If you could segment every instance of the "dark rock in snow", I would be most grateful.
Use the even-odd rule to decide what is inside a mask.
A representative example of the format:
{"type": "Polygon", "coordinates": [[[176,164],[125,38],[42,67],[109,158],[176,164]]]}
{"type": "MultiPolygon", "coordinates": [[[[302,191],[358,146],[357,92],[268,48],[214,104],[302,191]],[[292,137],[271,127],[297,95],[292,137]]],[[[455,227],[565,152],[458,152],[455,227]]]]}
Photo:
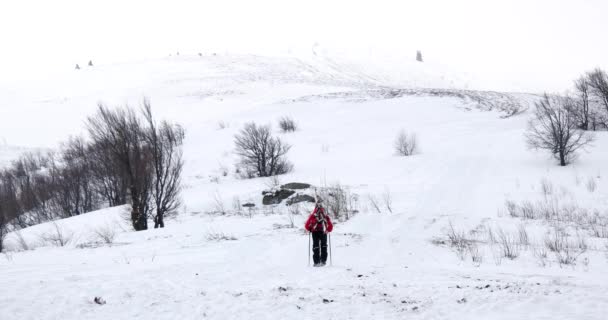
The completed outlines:
{"type": "Polygon", "coordinates": [[[264,192],[263,203],[263,205],[267,205],[278,204],[292,195],[296,192],[291,190],[285,189],[279,189],[279,190],[267,192],[264,192]]]}
{"type": "Polygon", "coordinates": [[[292,205],[297,203],[306,202],[315,203],[315,198],[312,196],[305,194],[298,194],[290,198],[286,201],[286,205],[292,205]]]}
{"type": "Polygon", "coordinates": [[[311,187],[311,185],[306,183],[302,183],[295,182],[291,183],[288,183],[284,185],[281,186],[282,189],[289,189],[294,190],[307,189],[311,187]]]}

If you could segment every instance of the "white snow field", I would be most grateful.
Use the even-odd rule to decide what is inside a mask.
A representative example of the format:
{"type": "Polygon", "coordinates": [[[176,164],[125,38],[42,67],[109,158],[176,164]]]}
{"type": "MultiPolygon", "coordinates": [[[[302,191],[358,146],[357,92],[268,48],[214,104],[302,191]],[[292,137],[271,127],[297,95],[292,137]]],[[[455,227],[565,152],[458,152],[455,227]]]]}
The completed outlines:
{"type": "Polygon", "coordinates": [[[542,253],[547,235],[560,223],[511,217],[504,202],[536,201],[585,208],[600,221],[608,212],[608,134],[598,131],[594,144],[569,167],[560,167],[544,153],[527,150],[523,134],[531,112],[505,117],[510,100],[532,108],[536,95],[459,91],[440,82],[423,86],[450,90],[396,90],[372,75],[318,58],[308,60],[241,55],[207,54],[94,67],[66,73],[51,80],[23,82],[0,88],[0,127],[0,163],[6,164],[19,148],[50,148],[84,130],[84,119],[94,112],[97,103],[138,106],[144,96],[150,98],[156,116],[181,123],[186,129],[183,205],[178,216],[166,222],[166,228],[133,232],[123,217],[126,207],[110,208],[10,233],[6,240],[9,251],[0,256],[0,319],[538,319],[605,319],[608,308],[607,239],[593,236],[587,227],[574,228],[566,218],[561,225],[579,244],[574,263],[560,264],[554,252],[542,253]],[[337,222],[331,236],[333,265],[318,269],[308,266],[308,237],[302,227],[311,206],[305,206],[294,219],[296,228],[287,228],[291,221],[285,204],[263,209],[260,192],[268,188],[269,179],[238,180],[234,175],[233,136],[249,121],[272,125],[274,132],[293,146],[288,156],[295,166],[294,172],[280,177],[280,182],[306,182],[318,186],[339,183],[358,196],[359,213],[346,222],[337,222]],[[500,245],[485,236],[490,228],[514,238],[522,227],[529,231],[529,243],[518,242],[515,259],[503,258],[500,245]],[[396,157],[392,144],[401,128],[417,135],[421,151],[412,157],[396,157]],[[460,254],[446,243],[450,223],[472,239],[479,251],[460,254]],[[256,202],[258,209],[254,216],[234,214],[233,199],[256,202]],[[40,239],[58,229],[72,239],[65,247],[53,246],[40,239]],[[277,120],[284,115],[294,118],[300,128],[294,133],[278,133],[277,120]],[[112,245],[97,242],[95,230],[112,230],[118,234],[112,245]],[[391,214],[382,201],[388,193],[392,201],[391,214]],[[370,197],[379,200],[381,214],[370,205],[370,197]],[[229,213],[217,214],[218,198],[229,213]],[[106,304],[94,304],[93,298],[102,297],[106,304]]]}

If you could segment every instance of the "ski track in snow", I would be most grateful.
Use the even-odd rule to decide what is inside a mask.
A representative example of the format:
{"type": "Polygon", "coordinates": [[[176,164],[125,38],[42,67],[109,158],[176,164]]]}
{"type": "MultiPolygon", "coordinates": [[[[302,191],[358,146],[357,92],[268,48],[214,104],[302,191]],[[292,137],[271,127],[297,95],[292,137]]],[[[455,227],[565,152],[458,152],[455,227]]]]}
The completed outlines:
{"type": "MultiPolygon", "coordinates": [[[[0,135],[13,144],[48,147],[76,132],[100,98],[109,103],[137,103],[143,94],[149,96],[158,115],[184,124],[187,130],[184,211],[164,229],[130,233],[121,208],[107,209],[57,222],[74,233],[74,243],[64,248],[41,247],[29,251],[5,253],[0,259],[0,319],[477,319],[605,319],[604,310],[608,307],[606,261],[602,251],[592,256],[589,267],[539,267],[530,255],[496,265],[488,253],[480,267],[459,259],[449,249],[431,244],[433,237],[442,236],[449,222],[471,229],[484,221],[509,222],[498,215],[508,197],[539,196],[538,181],[547,177],[590,205],[608,206],[608,184],[602,178],[594,195],[573,184],[574,178],[594,176],[608,169],[608,137],[600,132],[592,154],[584,154],[574,166],[559,169],[543,154],[526,151],[522,136],[528,116],[524,114],[502,120],[498,112],[463,111],[469,106],[456,97],[406,96],[389,99],[372,98],[357,102],[339,98],[309,99],[337,92],[355,92],[359,95],[373,89],[382,78],[330,61],[275,60],[256,56],[187,57],[120,66],[108,66],[65,77],[50,89],[41,85],[32,97],[17,89],[9,97],[24,109],[0,121],[5,129],[0,135]],[[234,196],[261,204],[260,193],[266,186],[265,179],[241,180],[219,176],[220,184],[210,182],[220,165],[231,166],[236,160],[231,153],[233,137],[245,122],[273,123],[284,113],[295,118],[301,130],[281,137],[293,145],[290,155],[296,169],[280,181],[343,183],[360,196],[361,212],[347,223],[338,223],[332,236],[333,265],[322,268],[308,267],[308,236],[301,231],[306,215],[296,217],[297,229],[275,229],[273,225],[287,223],[285,214],[258,214],[253,217],[205,215],[213,204],[212,195],[218,192],[229,207],[234,196]],[[402,127],[419,135],[421,153],[407,159],[393,156],[392,141],[402,127]],[[112,247],[80,248],[76,245],[90,243],[91,229],[109,224],[121,232],[112,247]],[[368,194],[379,196],[388,189],[393,199],[393,213],[376,213],[366,204],[368,194]],[[42,139],[18,126],[20,118],[32,112],[32,124],[45,123],[48,134],[42,139]],[[205,235],[217,232],[236,236],[237,241],[209,241],[205,235]],[[59,112],[68,119],[49,124],[44,121],[59,112]],[[103,306],[92,302],[96,295],[108,302],[103,306]],[[218,131],[217,122],[226,121],[229,127],[218,131]]],[[[44,224],[21,231],[32,246],[52,225],[44,224]]],[[[0,160],[7,164],[19,149],[0,147],[0,160]]],[[[15,247],[14,233],[6,241],[15,247]]]]}

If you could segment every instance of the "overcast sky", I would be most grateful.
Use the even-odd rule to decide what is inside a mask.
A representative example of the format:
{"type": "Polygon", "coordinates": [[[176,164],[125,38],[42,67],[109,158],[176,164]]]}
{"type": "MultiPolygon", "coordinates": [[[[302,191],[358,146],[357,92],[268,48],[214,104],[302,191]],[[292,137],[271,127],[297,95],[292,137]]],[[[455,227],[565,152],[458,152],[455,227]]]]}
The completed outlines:
{"type": "Polygon", "coordinates": [[[36,77],[54,70],[73,68],[75,63],[85,64],[89,59],[102,63],[168,55],[173,52],[194,53],[207,50],[277,54],[308,52],[314,43],[356,54],[375,52],[394,52],[412,56],[419,48],[427,60],[437,61],[454,69],[468,71],[483,79],[503,80],[507,83],[516,83],[529,90],[561,91],[570,86],[573,77],[596,66],[608,68],[608,42],[604,40],[608,31],[608,19],[603,18],[608,10],[608,0],[503,0],[434,0],[400,1],[378,0],[371,1],[311,0],[302,1],[274,0],[171,1],[137,0],[1,0],[0,5],[0,77],[36,77]]]}

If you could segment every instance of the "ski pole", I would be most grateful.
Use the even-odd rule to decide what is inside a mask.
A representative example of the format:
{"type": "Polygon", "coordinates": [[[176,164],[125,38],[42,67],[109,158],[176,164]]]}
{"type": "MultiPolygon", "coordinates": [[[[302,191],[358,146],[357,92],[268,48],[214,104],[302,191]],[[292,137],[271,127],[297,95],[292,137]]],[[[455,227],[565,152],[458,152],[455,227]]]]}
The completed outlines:
{"type": "Polygon", "coordinates": [[[328,233],[329,241],[329,250],[330,262],[330,266],[333,266],[332,256],[331,243],[331,233],[328,233]]]}
{"type": "Polygon", "coordinates": [[[308,265],[310,268],[310,254],[311,250],[310,246],[311,240],[311,234],[309,231],[308,235],[309,233],[309,239],[307,251],[308,251],[308,265]]]}

